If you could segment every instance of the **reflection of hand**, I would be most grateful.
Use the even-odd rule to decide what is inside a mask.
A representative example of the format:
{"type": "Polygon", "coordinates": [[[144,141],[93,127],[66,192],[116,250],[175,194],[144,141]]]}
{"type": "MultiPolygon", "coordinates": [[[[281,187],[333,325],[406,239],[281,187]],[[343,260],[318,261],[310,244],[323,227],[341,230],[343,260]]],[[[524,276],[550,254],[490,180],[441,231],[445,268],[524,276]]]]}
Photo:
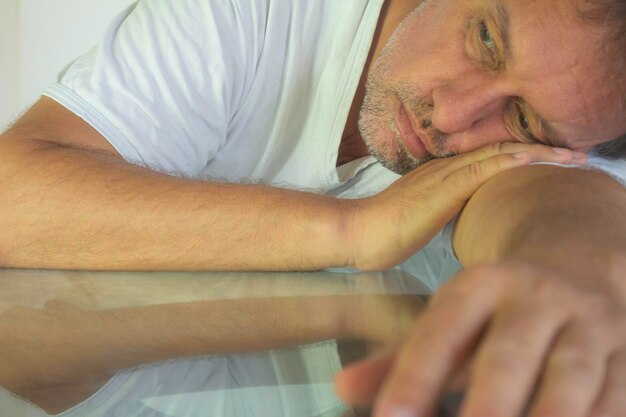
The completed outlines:
{"type": "MultiPolygon", "coordinates": [[[[86,342],[82,345],[86,350],[76,346],[72,339],[77,335],[82,339],[87,339],[104,332],[97,317],[97,313],[77,308],[70,304],[59,300],[49,300],[41,309],[26,307],[10,307],[0,314],[0,386],[33,403],[51,414],[56,414],[84,400],[100,388],[114,373],[113,364],[108,370],[106,365],[95,368],[82,359],[99,346],[86,342]]],[[[113,358],[107,350],[106,364],[110,364],[113,358]]]]}
{"type": "Polygon", "coordinates": [[[413,295],[357,295],[349,296],[350,300],[342,310],[345,316],[346,332],[348,336],[357,338],[376,343],[389,344],[398,341],[409,329],[418,313],[423,309],[425,304],[419,296],[413,295]]]}
{"type": "Polygon", "coordinates": [[[337,377],[337,385],[340,395],[350,403],[367,403],[376,398],[376,417],[430,415],[451,377],[460,371],[463,364],[470,360],[468,395],[462,413],[464,417],[495,416],[520,416],[536,390],[529,416],[622,416],[626,407],[626,297],[623,283],[612,286],[602,279],[583,284],[552,270],[519,263],[505,263],[472,268],[462,272],[439,292],[417,320],[410,335],[399,348],[361,362],[346,370],[337,377]]]}
{"type": "Polygon", "coordinates": [[[563,149],[556,149],[538,145],[504,143],[489,146],[467,154],[432,161],[421,166],[397,181],[387,189],[376,196],[359,200],[351,200],[352,220],[347,223],[351,225],[351,265],[362,270],[381,270],[400,263],[421,248],[459,212],[465,203],[478,188],[488,180],[501,172],[533,162],[580,163],[585,161],[584,154],[563,149]]]}
{"type": "MultiPolygon", "coordinates": [[[[49,366],[59,358],[52,357],[52,353],[61,351],[69,357],[78,357],[82,352],[72,351],[74,345],[69,342],[73,332],[81,333],[85,328],[95,332],[101,329],[94,329],[94,323],[98,323],[94,318],[96,313],[77,308],[68,303],[57,300],[49,300],[41,309],[16,306],[5,310],[0,316],[0,338],[9,342],[0,343],[0,370],[0,385],[21,395],[23,391],[35,391],[52,385],[59,386],[69,383],[74,383],[83,376],[80,369],[75,369],[71,376],[66,370],[80,368],[80,366],[49,366]],[[42,354],[43,348],[48,354],[42,354]],[[54,370],[60,371],[57,375],[54,370]]],[[[98,376],[111,376],[109,372],[98,376]]]]}

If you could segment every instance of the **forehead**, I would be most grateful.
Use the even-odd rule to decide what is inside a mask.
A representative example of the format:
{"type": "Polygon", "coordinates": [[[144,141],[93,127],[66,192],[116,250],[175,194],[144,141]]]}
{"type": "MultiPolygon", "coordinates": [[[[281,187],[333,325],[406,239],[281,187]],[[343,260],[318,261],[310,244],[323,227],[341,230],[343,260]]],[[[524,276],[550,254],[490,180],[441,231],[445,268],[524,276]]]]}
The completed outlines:
{"type": "Polygon", "coordinates": [[[516,94],[524,98],[539,115],[549,124],[557,138],[566,145],[581,148],[612,139],[622,134],[625,128],[623,108],[620,104],[620,94],[611,80],[607,79],[604,64],[598,60],[598,50],[604,40],[603,33],[585,24],[579,16],[579,3],[575,0],[550,0],[530,1],[508,0],[485,0],[506,12],[508,24],[508,35],[510,47],[510,57],[507,63],[507,73],[516,94]]]}

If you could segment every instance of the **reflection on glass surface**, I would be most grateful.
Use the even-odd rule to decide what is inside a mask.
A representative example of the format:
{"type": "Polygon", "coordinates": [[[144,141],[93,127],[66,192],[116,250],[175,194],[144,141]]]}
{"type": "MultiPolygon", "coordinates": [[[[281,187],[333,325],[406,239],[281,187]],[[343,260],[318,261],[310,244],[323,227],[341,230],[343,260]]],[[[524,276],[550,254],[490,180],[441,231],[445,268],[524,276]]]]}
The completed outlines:
{"type": "Polygon", "coordinates": [[[397,339],[423,306],[423,296],[430,292],[419,279],[396,269],[380,273],[121,273],[47,271],[0,270],[0,386],[0,416],[20,417],[53,415],[89,417],[240,416],[270,417],[348,416],[357,414],[334,396],[333,375],[345,364],[366,354],[369,349],[397,339]]]}

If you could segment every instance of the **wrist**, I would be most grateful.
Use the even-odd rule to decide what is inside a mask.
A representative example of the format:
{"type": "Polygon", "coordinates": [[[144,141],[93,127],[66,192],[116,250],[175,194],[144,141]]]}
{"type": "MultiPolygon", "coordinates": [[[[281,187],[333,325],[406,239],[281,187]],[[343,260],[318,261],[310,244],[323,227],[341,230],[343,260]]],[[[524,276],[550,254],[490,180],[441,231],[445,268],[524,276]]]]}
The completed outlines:
{"type": "Polygon", "coordinates": [[[394,266],[403,255],[406,248],[398,247],[398,240],[396,235],[387,227],[388,221],[388,215],[384,201],[380,195],[370,197],[345,201],[343,211],[343,221],[342,219],[344,246],[348,262],[347,266],[364,271],[380,271],[394,266]]]}
{"type": "Polygon", "coordinates": [[[335,230],[335,239],[332,240],[335,246],[334,253],[338,254],[339,258],[339,267],[358,268],[359,261],[358,238],[355,232],[355,221],[360,204],[360,200],[346,199],[337,199],[337,218],[335,230]]]}

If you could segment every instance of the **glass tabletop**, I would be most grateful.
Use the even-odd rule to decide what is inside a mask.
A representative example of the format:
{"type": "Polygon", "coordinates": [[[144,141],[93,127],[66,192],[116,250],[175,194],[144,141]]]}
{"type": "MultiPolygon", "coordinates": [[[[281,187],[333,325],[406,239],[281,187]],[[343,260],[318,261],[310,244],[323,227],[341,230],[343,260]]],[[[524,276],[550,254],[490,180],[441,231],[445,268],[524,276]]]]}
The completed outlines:
{"type": "MultiPolygon", "coordinates": [[[[373,274],[332,271],[308,273],[148,273],[7,270],[0,271],[0,357],[0,416],[21,417],[56,415],[67,417],[192,417],[202,416],[271,417],[335,417],[369,415],[367,411],[355,409],[343,404],[334,392],[333,377],[341,368],[398,338],[424,305],[430,290],[420,279],[398,269],[373,274]]],[[[458,399],[450,396],[441,413],[445,415],[458,399]]]]}

